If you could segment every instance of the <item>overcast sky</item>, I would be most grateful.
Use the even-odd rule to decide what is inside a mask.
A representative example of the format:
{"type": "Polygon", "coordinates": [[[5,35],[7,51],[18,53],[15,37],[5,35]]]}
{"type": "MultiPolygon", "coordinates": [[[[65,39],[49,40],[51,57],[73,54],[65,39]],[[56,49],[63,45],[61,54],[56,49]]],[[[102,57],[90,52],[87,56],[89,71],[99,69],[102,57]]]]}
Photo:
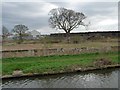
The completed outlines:
{"type": "Polygon", "coordinates": [[[48,22],[49,16],[48,14],[50,10],[54,8],[63,7],[65,8],[74,10],[78,12],[83,12],[87,17],[85,21],[85,23],[88,23],[90,21],[91,24],[90,25],[87,29],[82,26],[81,26],[77,29],[75,29],[71,32],[76,32],[93,31],[113,31],[118,30],[118,3],[116,2],[74,2],[74,0],[70,0],[69,2],[50,2],[47,0],[43,2],[3,2],[2,5],[2,24],[8,28],[10,30],[12,30],[15,25],[18,24],[23,24],[27,26],[31,30],[37,30],[41,32],[41,34],[45,34],[56,33],[64,32],[61,30],[59,30],[51,29],[48,22]]]}

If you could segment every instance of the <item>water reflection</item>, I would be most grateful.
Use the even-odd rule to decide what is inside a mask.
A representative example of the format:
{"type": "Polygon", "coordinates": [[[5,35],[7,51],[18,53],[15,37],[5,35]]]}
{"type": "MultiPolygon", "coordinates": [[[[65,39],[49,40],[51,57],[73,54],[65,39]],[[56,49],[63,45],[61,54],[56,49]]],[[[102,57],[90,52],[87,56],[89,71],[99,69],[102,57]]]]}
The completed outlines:
{"type": "Polygon", "coordinates": [[[3,80],[3,88],[118,88],[118,72],[120,72],[120,69],[111,69],[109,70],[103,70],[105,71],[101,70],[92,72],[82,73],[84,72],[80,73],[68,74],[61,75],[57,75],[41,77],[24,78],[19,79],[15,80],[17,79],[9,80],[3,80]]]}

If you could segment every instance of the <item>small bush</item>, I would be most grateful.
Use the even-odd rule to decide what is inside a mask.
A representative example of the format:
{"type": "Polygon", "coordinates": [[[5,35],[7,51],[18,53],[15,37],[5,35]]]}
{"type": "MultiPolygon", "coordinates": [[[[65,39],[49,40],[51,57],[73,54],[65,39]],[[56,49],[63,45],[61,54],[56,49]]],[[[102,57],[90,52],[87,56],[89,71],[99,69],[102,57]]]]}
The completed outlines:
{"type": "Polygon", "coordinates": [[[104,58],[100,58],[100,59],[95,60],[94,65],[98,67],[104,66],[107,65],[111,65],[113,63],[108,59],[104,58]]]}

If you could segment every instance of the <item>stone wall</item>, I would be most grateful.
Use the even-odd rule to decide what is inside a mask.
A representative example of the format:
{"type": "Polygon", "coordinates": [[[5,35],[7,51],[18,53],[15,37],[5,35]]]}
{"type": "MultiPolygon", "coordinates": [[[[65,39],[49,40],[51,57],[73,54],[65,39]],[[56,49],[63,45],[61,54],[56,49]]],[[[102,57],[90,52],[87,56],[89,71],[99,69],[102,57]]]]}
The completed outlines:
{"type": "Polygon", "coordinates": [[[118,51],[119,47],[120,46],[111,46],[113,47],[108,47],[94,48],[93,47],[89,48],[85,47],[79,48],[68,48],[70,49],[62,48],[48,49],[39,49],[25,50],[13,50],[9,51],[11,50],[7,51],[1,51],[2,53],[2,58],[18,57],[27,57],[38,56],[42,56],[57,55],[70,55],[77,54],[86,53],[101,52],[116,51],[118,51]]]}

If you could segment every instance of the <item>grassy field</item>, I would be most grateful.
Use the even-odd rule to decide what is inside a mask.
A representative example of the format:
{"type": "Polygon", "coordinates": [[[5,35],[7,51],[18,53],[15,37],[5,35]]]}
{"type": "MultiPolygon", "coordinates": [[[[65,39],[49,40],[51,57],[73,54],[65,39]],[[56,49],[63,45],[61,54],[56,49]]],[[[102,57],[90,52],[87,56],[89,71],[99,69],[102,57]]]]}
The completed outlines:
{"type": "Polygon", "coordinates": [[[119,53],[117,52],[110,52],[106,53],[91,53],[76,55],[69,55],[53,56],[49,56],[33,57],[16,58],[10,58],[2,59],[2,74],[5,75],[11,75],[13,71],[18,69],[23,71],[23,73],[39,73],[52,72],[56,72],[65,71],[74,70],[76,68],[94,67],[94,64],[93,64],[96,59],[105,58],[111,61],[113,65],[114,64],[117,64],[119,62],[120,64],[120,60],[118,60],[118,55],[120,52],[119,53]]]}
{"type": "Polygon", "coordinates": [[[90,41],[86,41],[88,42],[82,42],[78,44],[73,44],[59,43],[54,43],[50,44],[50,43],[41,44],[37,43],[38,44],[7,44],[2,46],[2,50],[17,50],[21,49],[19,50],[24,49],[22,50],[26,49],[28,50],[31,49],[37,49],[52,48],[75,48],[88,47],[88,48],[91,47],[97,48],[106,47],[114,46],[118,46],[118,42],[116,41],[111,42],[109,41],[102,42],[98,41],[95,42],[94,40],[94,42],[90,41]]]}

